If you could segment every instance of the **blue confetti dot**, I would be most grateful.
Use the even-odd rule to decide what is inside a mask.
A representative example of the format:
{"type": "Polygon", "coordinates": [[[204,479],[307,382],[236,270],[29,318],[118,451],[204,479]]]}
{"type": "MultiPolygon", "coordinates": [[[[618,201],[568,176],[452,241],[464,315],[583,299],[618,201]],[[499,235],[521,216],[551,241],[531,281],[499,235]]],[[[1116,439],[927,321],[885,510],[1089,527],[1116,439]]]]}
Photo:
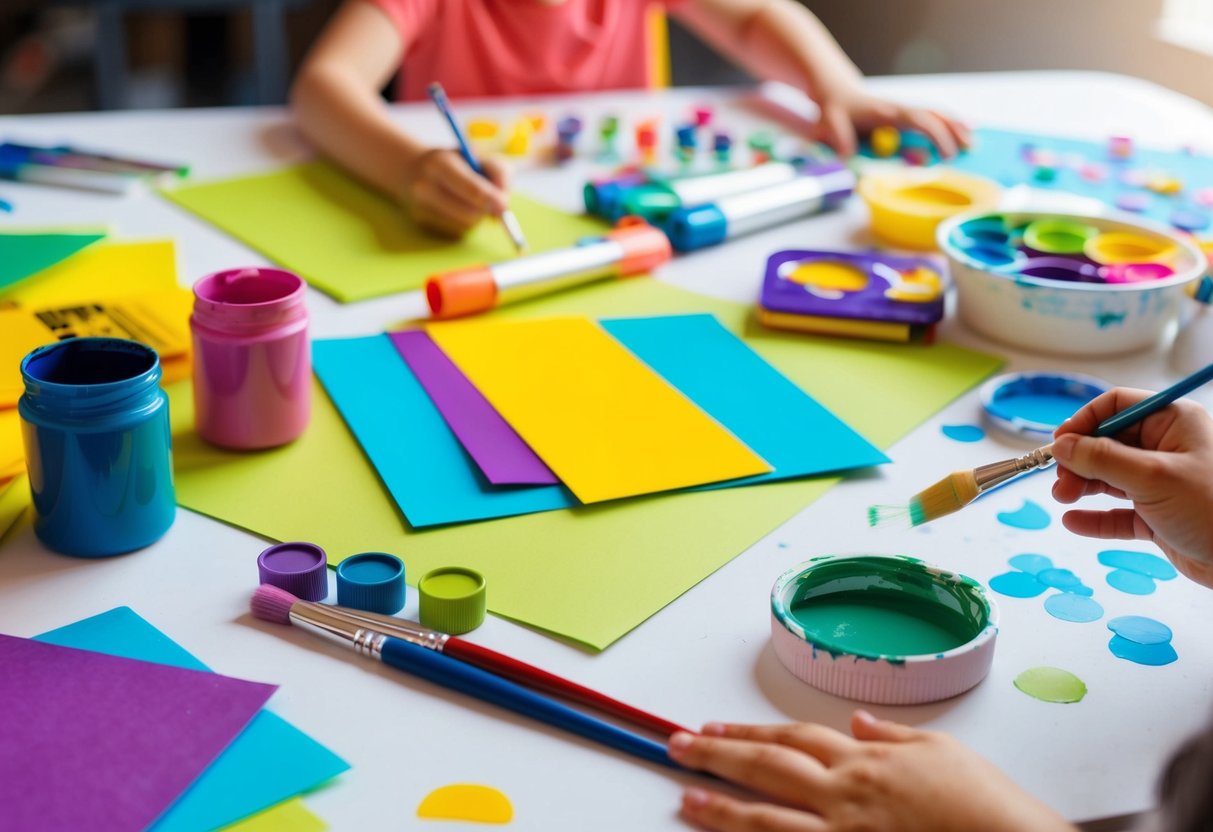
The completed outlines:
{"type": "Polygon", "coordinates": [[[1122,637],[1118,635],[1114,635],[1109,642],[1108,648],[1116,657],[1147,666],[1160,666],[1172,663],[1177,660],[1178,656],[1171,643],[1141,644],[1122,637]]]}
{"type": "Polygon", "coordinates": [[[1030,500],[1024,500],[1023,507],[1013,512],[1001,512],[997,514],[997,519],[1005,525],[1028,530],[1040,530],[1046,528],[1050,522],[1050,516],[1041,506],[1030,500]]]}
{"type": "Polygon", "coordinates": [[[1127,570],[1162,580],[1170,580],[1177,577],[1178,572],[1170,562],[1159,556],[1149,553],[1125,550],[1105,550],[1098,553],[1098,559],[1101,564],[1117,569],[1127,570]]]}
{"type": "Polygon", "coordinates": [[[1128,594],[1137,595],[1145,595],[1152,594],[1156,588],[1154,579],[1136,572],[1123,569],[1118,569],[1109,573],[1106,578],[1107,583],[1112,587],[1128,594]]]}
{"type": "Polygon", "coordinates": [[[1048,586],[1067,591],[1072,587],[1082,586],[1082,581],[1072,571],[1062,568],[1044,569],[1036,574],[1036,579],[1048,586]]]}
{"type": "Polygon", "coordinates": [[[1052,595],[1046,599],[1044,606],[1048,613],[1061,620],[1079,623],[1085,623],[1095,621],[1102,617],[1104,611],[1101,605],[1091,598],[1067,592],[1052,595]]]}
{"type": "Polygon", "coordinates": [[[1107,628],[1117,635],[1135,643],[1145,645],[1169,643],[1173,634],[1171,629],[1161,622],[1147,617],[1131,615],[1118,617],[1108,621],[1107,628]]]}
{"type": "Polygon", "coordinates": [[[1035,575],[1044,570],[1053,568],[1053,563],[1051,559],[1043,555],[1026,553],[1013,556],[1009,560],[1009,564],[1014,568],[1030,574],[1035,575]]]}
{"type": "Polygon", "coordinates": [[[1011,597],[1026,598],[1035,597],[1045,592],[1049,587],[1039,582],[1032,574],[1017,571],[998,575],[990,579],[989,586],[994,591],[1011,597]]]}
{"type": "Polygon", "coordinates": [[[965,424],[958,425],[945,425],[941,427],[942,433],[949,438],[959,442],[972,443],[982,440],[985,436],[985,432],[980,426],[965,424]]]}

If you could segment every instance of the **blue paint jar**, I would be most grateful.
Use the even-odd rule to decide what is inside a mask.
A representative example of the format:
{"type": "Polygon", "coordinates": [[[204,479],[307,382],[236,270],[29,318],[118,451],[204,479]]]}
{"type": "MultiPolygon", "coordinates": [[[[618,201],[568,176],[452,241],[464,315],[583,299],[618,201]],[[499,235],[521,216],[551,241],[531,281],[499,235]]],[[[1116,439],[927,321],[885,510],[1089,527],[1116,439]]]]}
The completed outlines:
{"type": "Polygon", "coordinates": [[[38,348],[21,360],[21,370],[25,391],[18,402],[35,513],[35,533],[48,548],[64,554],[82,557],[100,557],[124,553],[152,544],[170,528],[175,517],[175,495],[172,477],[171,440],[167,395],[160,389],[161,368],[157,352],[141,343],[113,338],[77,338],[38,348]]]}

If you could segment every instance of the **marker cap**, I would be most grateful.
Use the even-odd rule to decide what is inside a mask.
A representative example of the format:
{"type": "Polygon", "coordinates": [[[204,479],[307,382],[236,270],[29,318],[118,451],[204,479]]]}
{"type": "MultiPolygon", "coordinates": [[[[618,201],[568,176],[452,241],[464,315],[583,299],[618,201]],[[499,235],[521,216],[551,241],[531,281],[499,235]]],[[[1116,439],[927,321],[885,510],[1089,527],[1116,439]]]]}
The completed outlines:
{"type": "Polygon", "coordinates": [[[635,217],[626,217],[621,220],[616,228],[607,234],[606,238],[618,244],[623,249],[623,257],[620,262],[618,272],[621,277],[645,273],[669,260],[672,255],[670,240],[662,231],[635,217]]]}
{"type": "Polygon", "coordinates": [[[690,251],[722,242],[727,236],[727,219],[721,210],[713,203],[689,208],[682,208],[672,213],[666,220],[663,227],[673,247],[680,251],[690,251]]]}
{"type": "Polygon", "coordinates": [[[325,599],[328,594],[327,557],[324,550],[316,544],[302,542],[284,542],[270,547],[261,552],[257,560],[261,584],[269,584],[286,590],[302,600],[317,601],[325,599]]]}
{"type": "Polygon", "coordinates": [[[494,307],[497,302],[497,288],[495,279],[490,266],[479,265],[433,275],[426,282],[425,291],[432,318],[440,319],[451,318],[485,311],[494,307]]]}
{"type": "Polygon", "coordinates": [[[389,615],[399,612],[405,606],[405,567],[400,559],[388,553],[370,552],[354,555],[342,561],[336,568],[337,599],[339,605],[367,611],[389,615]]]}
{"type": "Polygon", "coordinates": [[[424,626],[443,633],[458,635],[475,629],[483,623],[486,612],[486,581],[478,571],[462,567],[442,567],[429,571],[418,583],[420,623],[424,626]]]}

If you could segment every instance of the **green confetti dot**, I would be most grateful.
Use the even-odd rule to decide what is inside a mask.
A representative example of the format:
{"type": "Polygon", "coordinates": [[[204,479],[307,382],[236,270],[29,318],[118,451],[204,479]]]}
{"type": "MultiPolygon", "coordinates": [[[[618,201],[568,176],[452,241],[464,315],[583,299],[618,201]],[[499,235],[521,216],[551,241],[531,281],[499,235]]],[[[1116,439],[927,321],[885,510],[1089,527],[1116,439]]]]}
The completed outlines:
{"type": "Polygon", "coordinates": [[[1081,701],[1087,693],[1087,687],[1083,681],[1070,672],[1055,667],[1037,667],[1026,670],[1014,679],[1014,686],[1026,694],[1042,701],[1056,703],[1075,703],[1081,701]]]}

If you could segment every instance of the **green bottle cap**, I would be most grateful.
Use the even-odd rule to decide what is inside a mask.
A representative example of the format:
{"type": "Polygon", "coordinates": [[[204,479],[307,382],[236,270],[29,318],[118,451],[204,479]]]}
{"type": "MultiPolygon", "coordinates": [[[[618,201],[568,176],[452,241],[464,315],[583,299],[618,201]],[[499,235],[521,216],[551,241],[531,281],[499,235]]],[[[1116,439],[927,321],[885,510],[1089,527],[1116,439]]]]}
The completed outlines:
{"type": "Polygon", "coordinates": [[[475,629],[483,623],[486,611],[486,583],[484,577],[474,570],[462,567],[441,567],[431,571],[420,579],[418,586],[421,625],[439,632],[455,635],[463,634],[475,629]]]}

